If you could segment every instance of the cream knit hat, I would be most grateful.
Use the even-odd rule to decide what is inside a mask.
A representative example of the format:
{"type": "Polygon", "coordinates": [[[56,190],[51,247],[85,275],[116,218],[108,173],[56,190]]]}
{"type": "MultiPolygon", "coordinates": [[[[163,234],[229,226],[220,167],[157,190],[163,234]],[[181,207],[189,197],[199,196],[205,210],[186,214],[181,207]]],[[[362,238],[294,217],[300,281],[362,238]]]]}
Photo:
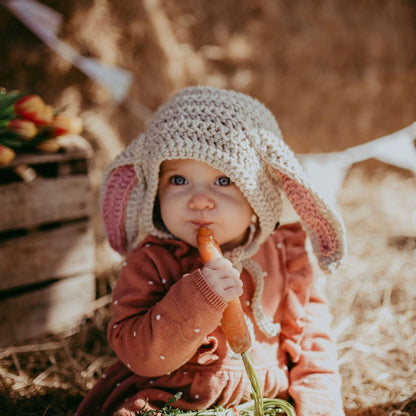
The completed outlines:
{"type": "Polygon", "coordinates": [[[202,86],[184,88],[158,109],[145,132],[135,140],[107,167],[102,188],[102,213],[107,236],[112,247],[122,255],[137,243],[139,229],[161,238],[172,237],[164,227],[154,221],[154,209],[157,193],[160,163],[169,159],[196,159],[207,163],[229,176],[247,198],[259,220],[259,225],[251,240],[231,256],[241,261],[252,256],[269,235],[273,233],[280,218],[282,206],[280,191],[284,191],[300,218],[303,226],[311,240],[313,249],[321,268],[333,272],[339,265],[345,253],[345,241],[343,225],[339,217],[317,193],[309,182],[305,173],[292,152],[284,142],[276,120],[268,109],[258,101],[247,95],[233,91],[202,86]]]}

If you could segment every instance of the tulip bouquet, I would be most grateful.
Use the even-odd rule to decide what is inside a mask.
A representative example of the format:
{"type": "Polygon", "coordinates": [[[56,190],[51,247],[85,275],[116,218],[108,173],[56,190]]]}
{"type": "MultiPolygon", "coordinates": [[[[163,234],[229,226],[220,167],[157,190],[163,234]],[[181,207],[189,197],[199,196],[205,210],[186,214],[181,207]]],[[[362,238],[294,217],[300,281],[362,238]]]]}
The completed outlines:
{"type": "Polygon", "coordinates": [[[52,152],[56,152],[61,148],[59,136],[70,134],[79,134],[82,130],[82,122],[80,118],[68,115],[59,110],[53,109],[51,105],[46,104],[40,96],[35,94],[25,94],[18,91],[13,91],[7,92],[3,89],[0,89],[0,165],[5,165],[15,158],[16,153],[21,152],[31,152],[35,151],[52,152]]]}

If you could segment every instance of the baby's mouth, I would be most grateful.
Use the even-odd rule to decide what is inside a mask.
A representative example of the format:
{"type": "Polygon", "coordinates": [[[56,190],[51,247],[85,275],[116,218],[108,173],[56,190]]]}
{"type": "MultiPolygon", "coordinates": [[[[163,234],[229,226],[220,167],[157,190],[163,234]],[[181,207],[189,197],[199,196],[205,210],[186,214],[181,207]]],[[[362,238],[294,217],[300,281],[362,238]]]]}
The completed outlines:
{"type": "Polygon", "coordinates": [[[206,227],[214,223],[210,221],[197,220],[199,221],[191,221],[192,224],[198,227],[202,227],[204,226],[206,227]]]}

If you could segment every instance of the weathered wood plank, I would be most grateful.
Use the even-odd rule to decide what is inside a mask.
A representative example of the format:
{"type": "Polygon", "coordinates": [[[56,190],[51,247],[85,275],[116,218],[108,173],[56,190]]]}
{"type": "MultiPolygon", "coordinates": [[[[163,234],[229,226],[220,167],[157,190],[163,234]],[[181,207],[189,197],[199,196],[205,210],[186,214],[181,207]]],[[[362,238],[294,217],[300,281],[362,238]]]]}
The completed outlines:
{"type": "Polygon", "coordinates": [[[92,148],[88,141],[81,136],[74,135],[60,136],[61,147],[61,151],[56,153],[33,153],[17,154],[15,158],[5,166],[0,166],[0,175],[2,169],[5,169],[22,164],[26,164],[31,165],[54,162],[62,162],[79,159],[90,159],[93,153],[92,148]]]}
{"type": "Polygon", "coordinates": [[[0,186],[0,204],[1,208],[0,223],[0,232],[9,230],[34,227],[42,224],[60,221],[76,219],[88,216],[91,208],[90,183],[87,175],[73,175],[75,176],[61,177],[50,179],[38,179],[28,183],[12,183],[0,186]]]}
{"type": "Polygon", "coordinates": [[[20,343],[30,338],[50,333],[56,333],[69,329],[79,323],[83,317],[88,311],[95,297],[95,282],[93,274],[86,274],[58,281],[45,288],[1,301],[0,306],[0,346],[5,346],[20,343]]]}
{"type": "Polygon", "coordinates": [[[58,279],[79,274],[83,272],[92,272],[94,268],[94,238],[92,228],[88,221],[79,221],[74,223],[64,224],[56,228],[49,230],[33,232],[23,236],[10,239],[0,242],[0,291],[54,279],[58,279]]]}

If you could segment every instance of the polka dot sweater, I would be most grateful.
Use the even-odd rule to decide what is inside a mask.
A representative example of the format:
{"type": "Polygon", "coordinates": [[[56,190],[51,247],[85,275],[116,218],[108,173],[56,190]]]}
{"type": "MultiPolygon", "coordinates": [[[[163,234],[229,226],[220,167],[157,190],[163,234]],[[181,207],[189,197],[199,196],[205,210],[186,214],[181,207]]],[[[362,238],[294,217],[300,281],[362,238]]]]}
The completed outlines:
{"type": "MultiPolygon", "coordinates": [[[[211,288],[200,271],[202,265],[197,250],[180,241],[148,237],[128,255],[113,294],[113,318],[108,329],[109,342],[120,360],[109,368],[80,405],[76,416],[108,415],[135,416],[137,411],[144,408],[161,408],[176,391],[182,391],[182,396],[174,405],[179,408],[197,410],[219,405],[228,406],[250,400],[250,384],[240,357],[232,352],[227,343],[220,325],[221,318],[226,305],[211,288]]],[[[331,318],[325,298],[316,287],[305,248],[305,235],[299,224],[281,226],[273,235],[266,240],[253,258],[264,272],[264,286],[261,299],[264,314],[280,329],[276,335],[269,336],[259,329],[251,307],[256,284],[247,269],[243,269],[241,277],[245,285],[241,301],[252,330],[253,344],[251,352],[264,397],[280,397],[294,402],[298,416],[343,416],[336,351],[330,329],[331,318]]]]}

